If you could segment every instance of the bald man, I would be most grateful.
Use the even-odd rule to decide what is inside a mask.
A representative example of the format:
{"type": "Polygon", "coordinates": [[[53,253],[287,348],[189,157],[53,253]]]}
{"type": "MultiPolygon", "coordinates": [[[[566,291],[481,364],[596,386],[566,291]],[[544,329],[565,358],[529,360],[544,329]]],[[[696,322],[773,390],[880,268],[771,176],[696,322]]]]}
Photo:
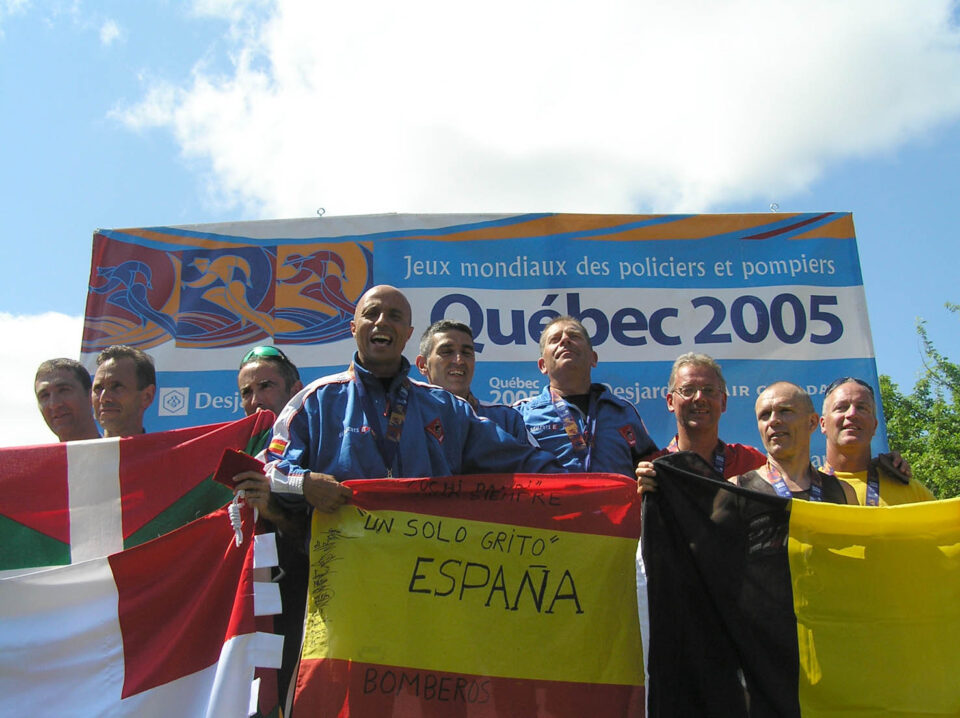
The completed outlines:
{"type": "Polygon", "coordinates": [[[517,441],[494,423],[479,418],[466,403],[441,388],[409,379],[410,363],[402,354],[413,330],[410,304],[401,291],[386,284],[370,288],[359,300],[350,328],[358,347],[347,371],[316,380],[290,401],[276,422],[266,469],[273,492],[303,499],[316,510],[333,512],[349,499],[350,491],[339,483],[344,479],[438,476],[479,473],[559,473],[563,471],[552,455],[517,441]]]}
{"type": "Polygon", "coordinates": [[[831,475],[819,471],[810,463],[810,438],[819,423],[819,417],[807,392],[797,385],[787,382],[778,382],[769,386],[759,395],[755,405],[758,428],[767,456],[766,464],[758,469],[736,477],[733,481],[739,486],[784,497],[843,504],[858,504],[856,494],[851,486],[831,475]]]}

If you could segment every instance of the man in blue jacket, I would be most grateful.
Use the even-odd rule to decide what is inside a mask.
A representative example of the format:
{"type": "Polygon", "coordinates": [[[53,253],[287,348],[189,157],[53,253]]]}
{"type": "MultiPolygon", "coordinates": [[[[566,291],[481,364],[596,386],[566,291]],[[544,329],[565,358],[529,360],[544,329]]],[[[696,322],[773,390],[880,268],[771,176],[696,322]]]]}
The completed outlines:
{"type": "Polygon", "coordinates": [[[358,348],[347,371],[316,380],[291,400],[275,423],[266,470],[274,493],[301,496],[316,510],[331,512],[343,505],[352,494],[340,481],[362,478],[441,476],[476,473],[557,473],[563,470],[550,454],[516,441],[491,421],[477,417],[468,404],[443,389],[408,379],[410,364],[401,354],[412,333],[410,306],[405,296],[396,288],[382,284],[367,291],[360,299],[350,328],[358,348]]]}
{"type": "Polygon", "coordinates": [[[517,411],[510,406],[481,401],[472,393],[471,386],[476,360],[472,330],[466,325],[455,320],[443,319],[430,325],[421,337],[419,351],[415,361],[417,368],[429,382],[443,388],[468,402],[478,415],[492,420],[521,443],[530,443],[523,419],[517,411]]]}
{"type": "Polygon", "coordinates": [[[541,447],[555,455],[568,472],[603,472],[620,474],[634,478],[637,462],[655,451],[657,447],[649,437],[635,406],[616,397],[604,385],[591,382],[591,372],[599,360],[585,328],[576,318],[561,316],[551,321],[544,329],[540,339],[539,370],[549,378],[549,384],[538,396],[522,400],[515,405],[523,417],[528,430],[541,447]]]}

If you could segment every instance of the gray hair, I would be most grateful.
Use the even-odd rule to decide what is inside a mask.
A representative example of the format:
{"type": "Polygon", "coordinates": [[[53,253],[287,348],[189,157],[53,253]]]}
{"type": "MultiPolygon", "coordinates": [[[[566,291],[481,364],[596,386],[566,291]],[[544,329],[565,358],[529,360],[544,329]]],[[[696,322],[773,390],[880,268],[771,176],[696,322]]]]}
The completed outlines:
{"type": "Polygon", "coordinates": [[[702,353],[688,352],[681,355],[675,360],[670,373],[668,383],[668,391],[672,392],[676,389],[675,384],[676,376],[681,367],[688,365],[707,368],[715,372],[719,379],[722,391],[726,393],[726,383],[719,363],[714,359],[708,355],[702,353]]]}

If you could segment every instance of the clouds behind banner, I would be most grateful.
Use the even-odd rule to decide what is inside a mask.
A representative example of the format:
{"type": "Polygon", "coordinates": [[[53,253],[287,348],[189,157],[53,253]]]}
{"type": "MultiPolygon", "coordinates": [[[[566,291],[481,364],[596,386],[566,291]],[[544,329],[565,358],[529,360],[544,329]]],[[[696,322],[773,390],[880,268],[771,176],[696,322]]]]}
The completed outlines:
{"type": "Polygon", "coordinates": [[[278,216],[300,215],[305,207],[323,206],[335,214],[385,211],[511,211],[535,207],[573,211],[703,211],[719,203],[782,197],[803,190],[829,166],[846,158],[890,150],[960,115],[960,38],[951,2],[897,0],[846,2],[697,1],[619,3],[603,0],[589,7],[573,2],[454,4],[438,2],[349,4],[207,0],[195,4],[197,14],[229,20],[223,40],[229,60],[199,48],[192,78],[182,83],[150,80],[140,101],[114,110],[130,128],[158,127],[172,132],[183,154],[208,169],[211,193],[250,212],[278,216]]]}

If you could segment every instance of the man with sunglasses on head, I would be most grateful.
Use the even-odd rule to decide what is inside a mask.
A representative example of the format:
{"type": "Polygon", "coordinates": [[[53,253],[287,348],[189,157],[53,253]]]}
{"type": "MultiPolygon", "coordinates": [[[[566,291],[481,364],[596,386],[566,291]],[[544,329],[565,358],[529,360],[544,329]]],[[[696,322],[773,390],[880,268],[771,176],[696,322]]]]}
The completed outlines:
{"type": "Polygon", "coordinates": [[[415,362],[418,369],[428,381],[467,401],[477,414],[494,422],[520,442],[528,442],[529,438],[522,418],[516,410],[509,406],[480,401],[472,394],[471,387],[476,361],[472,331],[469,326],[454,320],[444,319],[431,324],[421,337],[418,355],[415,362]]]}
{"type": "Polygon", "coordinates": [[[841,377],[830,384],[824,394],[822,413],[819,422],[821,431],[826,437],[826,464],[822,469],[853,486],[860,504],[870,506],[883,506],[935,500],[934,495],[922,484],[911,476],[910,467],[896,454],[883,454],[873,459],[871,453],[871,441],[878,425],[874,390],[866,381],[853,377],[841,377]]]}
{"type": "Polygon", "coordinates": [[[272,346],[258,346],[246,354],[241,362],[237,380],[242,406],[247,416],[259,410],[269,410],[278,416],[288,401],[303,388],[297,368],[281,350],[272,346]]]}
{"type": "MultiPolygon", "coordinates": [[[[280,349],[272,346],[258,346],[249,351],[242,359],[237,379],[242,406],[247,416],[262,410],[267,410],[278,416],[291,398],[303,388],[297,367],[280,349]]],[[[244,490],[245,501],[258,510],[263,517],[288,533],[303,533],[301,524],[277,500],[271,492],[269,479],[261,473],[254,471],[246,471],[234,476],[235,491],[244,490]]]]}
{"type": "MultiPolygon", "coordinates": [[[[274,630],[284,636],[283,656],[279,672],[280,706],[285,704],[294,667],[298,661],[306,602],[306,590],[309,566],[306,553],[303,548],[305,533],[302,520],[280,504],[271,492],[269,479],[259,472],[249,471],[234,476],[235,492],[243,491],[245,501],[259,511],[261,519],[266,520],[261,529],[267,533],[277,528],[280,572],[275,579],[280,588],[282,611],[275,619],[274,630]]],[[[237,380],[242,406],[247,416],[259,411],[269,411],[278,416],[290,399],[303,387],[297,367],[281,350],[273,346],[256,346],[241,359],[237,380]]]]}
{"type": "MultiPolygon", "coordinates": [[[[249,351],[242,359],[237,379],[242,406],[247,416],[262,410],[267,410],[278,416],[286,404],[303,387],[297,367],[280,349],[272,346],[258,346],[249,351]]],[[[246,501],[258,510],[263,517],[290,532],[295,529],[288,512],[283,509],[271,494],[269,479],[259,472],[247,471],[234,477],[235,491],[243,490],[246,501]]]]}

